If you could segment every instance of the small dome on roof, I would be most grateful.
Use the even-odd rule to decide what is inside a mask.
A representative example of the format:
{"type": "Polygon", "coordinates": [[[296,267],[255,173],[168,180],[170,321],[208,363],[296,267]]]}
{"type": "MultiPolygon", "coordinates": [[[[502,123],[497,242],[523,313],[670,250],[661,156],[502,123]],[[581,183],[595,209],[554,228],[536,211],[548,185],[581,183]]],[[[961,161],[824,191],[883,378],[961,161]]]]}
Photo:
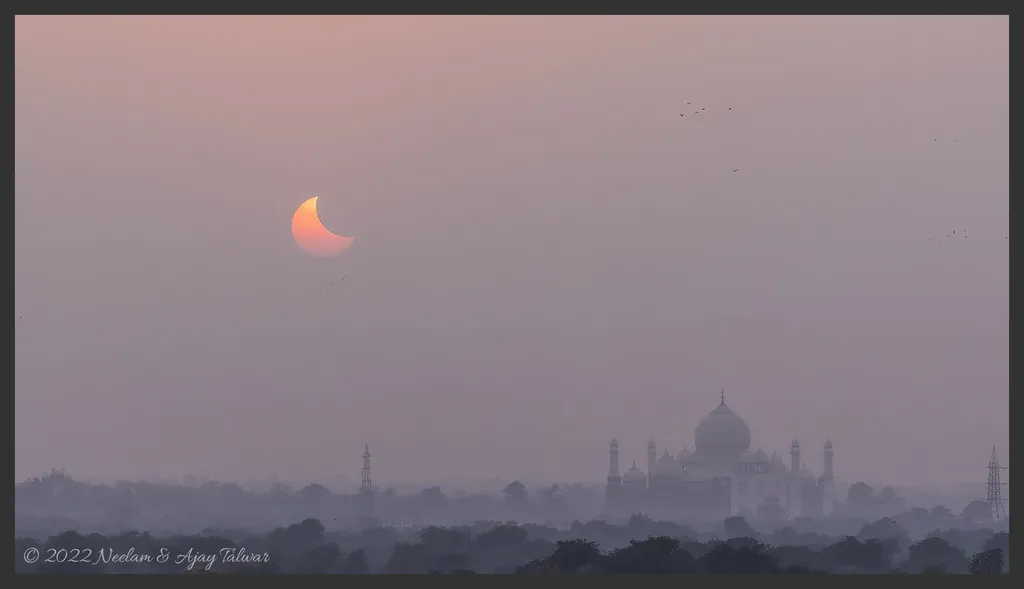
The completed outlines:
{"type": "Polygon", "coordinates": [[[760,448],[754,453],[754,459],[758,462],[769,462],[769,458],[765,452],[760,448]]]}
{"type": "Polygon", "coordinates": [[[679,477],[685,475],[685,471],[666,449],[659,459],[655,462],[653,475],[664,476],[679,477]]]}
{"type": "Polygon", "coordinates": [[[635,459],[632,466],[632,467],[625,472],[623,476],[623,482],[641,482],[646,480],[646,475],[636,466],[635,459]]]}
{"type": "Polygon", "coordinates": [[[681,463],[686,462],[691,462],[695,460],[694,454],[686,447],[684,445],[684,449],[679,452],[676,456],[676,461],[681,463]]]}

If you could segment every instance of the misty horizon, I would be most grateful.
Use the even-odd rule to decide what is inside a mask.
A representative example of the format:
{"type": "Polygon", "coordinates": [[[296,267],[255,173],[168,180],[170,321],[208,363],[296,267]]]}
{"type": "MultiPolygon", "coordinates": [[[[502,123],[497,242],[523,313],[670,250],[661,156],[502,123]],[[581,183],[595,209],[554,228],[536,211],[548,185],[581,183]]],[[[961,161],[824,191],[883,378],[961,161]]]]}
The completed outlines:
{"type": "Polygon", "coordinates": [[[17,16],[15,20],[15,479],[22,480],[60,468],[85,479],[321,480],[340,475],[357,481],[365,442],[380,482],[537,478],[604,485],[610,439],[621,442],[621,466],[645,465],[648,439],[672,454],[694,447],[696,426],[724,399],[750,428],[750,449],[784,455],[798,437],[809,470],[821,472],[826,439],[834,443],[836,480],[894,485],[984,485],[990,449],[1009,464],[1009,70],[1007,16],[260,17],[17,16]],[[298,248],[289,230],[295,208],[314,195],[323,225],[355,241],[336,258],[317,259],[298,248]]]}

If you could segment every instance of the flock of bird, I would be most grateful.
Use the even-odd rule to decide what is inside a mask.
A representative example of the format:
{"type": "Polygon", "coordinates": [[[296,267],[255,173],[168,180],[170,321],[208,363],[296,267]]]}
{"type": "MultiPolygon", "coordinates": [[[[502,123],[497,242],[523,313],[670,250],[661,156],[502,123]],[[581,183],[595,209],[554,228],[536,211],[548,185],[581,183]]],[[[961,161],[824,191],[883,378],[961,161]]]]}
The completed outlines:
{"type": "MultiPolygon", "coordinates": [[[[958,237],[956,230],[954,230],[949,234],[947,234],[946,239],[959,239],[961,236],[963,239],[967,239],[967,231],[965,228],[958,237]]],[[[940,239],[933,240],[930,236],[928,241],[934,241],[939,244],[943,243],[940,239]]],[[[958,248],[960,245],[958,242],[957,244],[958,248]]]]}
{"type": "MultiPolygon", "coordinates": [[[[700,109],[693,112],[693,115],[700,115],[707,112],[705,107],[701,107],[700,109]]],[[[687,113],[681,111],[679,114],[680,117],[685,117],[687,113]]],[[[728,106],[726,112],[732,111],[734,107],[728,106]]],[[[688,101],[685,103],[688,107],[692,105],[692,101],[688,101]]],[[[732,172],[735,173],[740,170],[737,168],[732,168],[732,172]]]]}
{"type": "MultiPolygon", "coordinates": [[[[700,110],[694,112],[693,114],[698,115],[706,111],[706,107],[701,107],[700,110]]],[[[733,109],[731,106],[727,108],[727,111],[731,111],[733,109]]],[[[691,102],[686,102],[686,105],[690,105],[693,103],[691,102]]],[[[681,118],[682,117],[687,113],[680,113],[681,118]]]]}
{"type": "MultiPolygon", "coordinates": [[[[331,294],[332,290],[338,285],[333,281],[330,281],[330,285],[326,290],[327,294],[331,294]]],[[[339,282],[344,281],[347,277],[346,275],[342,275],[339,279],[339,282]]]]}
{"type": "MultiPolygon", "coordinates": [[[[945,237],[947,241],[951,240],[968,239],[967,230],[963,229],[958,235],[956,230],[954,230],[945,237]]],[[[933,239],[932,237],[929,237],[928,240],[939,244],[943,244],[942,238],[933,239]]],[[[1004,236],[1004,240],[1008,240],[1008,236],[1004,236]]],[[[961,243],[957,242],[957,247],[960,247],[961,243]]]]}
{"type": "MultiPolygon", "coordinates": [[[[945,240],[958,239],[967,239],[967,231],[965,228],[958,237],[955,230],[946,236],[945,240]]],[[[700,109],[693,112],[691,116],[696,115],[700,115],[707,112],[705,107],[701,107],[700,109]]],[[[938,244],[943,243],[941,239],[934,239],[930,237],[928,239],[938,244]]],[[[680,112],[679,117],[685,117],[687,113],[685,112],[680,112]]],[[[733,173],[738,172],[740,168],[731,168],[733,173]]],[[[732,111],[734,107],[728,106],[726,112],[732,111]]],[[[693,102],[687,101],[685,106],[691,106],[693,102]]],[[[933,142],[939,142],[939,137],[933,138],[933,142]]],[[[956,143],[957,139],[953,138],[951,142],[956,143]]],[[[1008,235],[1003,238],[1008,241],[1008,235]]],[[[961,243],[957,243],[957,247],[960,247],[961,243]]]]}

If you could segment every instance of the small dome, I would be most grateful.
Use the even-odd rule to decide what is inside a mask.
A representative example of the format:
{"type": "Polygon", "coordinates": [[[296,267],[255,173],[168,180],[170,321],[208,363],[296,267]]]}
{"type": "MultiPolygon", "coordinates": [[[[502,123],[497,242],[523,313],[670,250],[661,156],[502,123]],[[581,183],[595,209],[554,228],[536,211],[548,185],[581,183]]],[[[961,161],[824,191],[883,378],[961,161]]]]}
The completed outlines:
{"type": "Polygon", "coordinates": [[[682,466],[678,464],[671,454],[666,450],[655,463],[652,474],[662,476],[680,477],[686,474],[682,466]]]}
{"type": "Polygon", "coordinates": [[[646,476],[642,470],[638,469],[634,460],[632,467],[625,472],[623,476],[623,482],[642,482],[646,480],[646,476]]]}
{"type": "Polygon", "coordinates": [[[684,446],[684,449],[679,452],[676,456],[676,461],[682,463],[693,462],[695,459],[693,454],[688,448],[684,446]]]}
{"type": "Polygon", "coordinates": [[[740,454],[740,462],[747,463],[751,463],[756,461],[755,454],[754,452],[747,451],[740,454]]]}
{"type": "Polygon", "coordinates": [[[770,461],[768,456],[760,447],[754,454],[755,461],[760,462],[768,462],[770,461]]]}
{"type": "Polygon", "coordinates": [[[750,442],[750,430],[746,423],[725,404],[723,399],[719,406],[700,422],[695,431],[695,440],[698,453],[723,453],[738,454],[749,450],[750,442]]]}

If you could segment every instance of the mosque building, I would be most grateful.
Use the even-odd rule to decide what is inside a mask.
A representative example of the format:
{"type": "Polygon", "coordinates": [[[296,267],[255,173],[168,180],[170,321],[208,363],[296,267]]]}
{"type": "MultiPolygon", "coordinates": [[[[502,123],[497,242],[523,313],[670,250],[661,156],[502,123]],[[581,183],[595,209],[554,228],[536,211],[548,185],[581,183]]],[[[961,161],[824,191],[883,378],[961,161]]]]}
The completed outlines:
{"type": "Polygon", "coordinates": [[[610,447],[610,469],[607,479],[606,494],[607,510],[610,515],[624,515],[639,512],[665,519],[693,518],[718,519],[733,515],[794,518],[821,516],[831,512],[833,505],[833,451],[830,439],[824,446],[824,473],[816,478],[801,460],[801,445],[795,438],[791,444],[789,467],[778,453],[767,454],[761,447],[752,452],[750,431],[746,423],[726,405],[723,390],[720,405],[701,421],[694,433],[695,448],[692,452],[686,447],[673,457],[666,447],[659,458],[654,440],[648,443],[646,473],[634,463],[620,475],[618,440],[612,439],[610,447]]]}

